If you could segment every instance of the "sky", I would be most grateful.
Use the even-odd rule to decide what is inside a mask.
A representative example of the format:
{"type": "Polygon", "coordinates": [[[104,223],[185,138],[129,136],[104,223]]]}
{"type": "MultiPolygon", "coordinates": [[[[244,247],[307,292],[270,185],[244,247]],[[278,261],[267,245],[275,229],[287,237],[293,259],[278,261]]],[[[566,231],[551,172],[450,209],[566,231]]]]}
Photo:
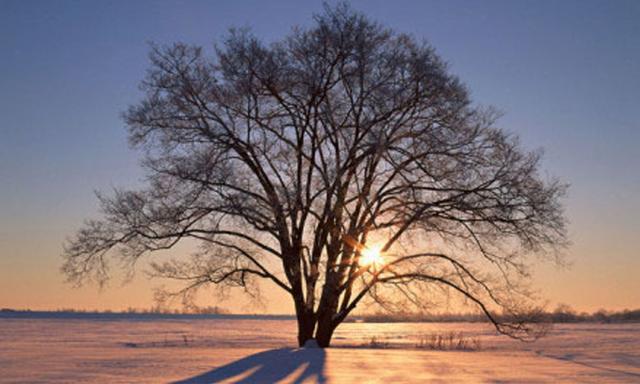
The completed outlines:
{"type": "MultiPolygon", "coordinates": [[[[288,34],[293,26],[311,24],[313,14],[322,11],[321,1],[24,1],[0,0],[0,307],[43,309],[72,308],[102,309],[145,308],[152,306],[152,288],[160,284],[139,273],[128,285],[116,281],[102,291],[93,285],[74,290],[59,272],[63,241],[77,230],[86,218],[96,217],[99,208],[93,191],[141,185],[140,154],[129,147],[121,112],[143,97],[138,87],[148,65],[149,42],[168,43],[179,41],[201,45],[210,51],[230,27],[249,27],[265,41],[275,41],[288,34]]],[[[572,184],[565,202],[572,245],[566,252],[567,267],[541,263],[534,270],[533,285],[552,308],[562,302],[581,310],[640,308],[640,249],[637,244],[640,233],[640,11],[639,1],[351,1],[353,7],[389,27],[429,41],[457,75],[469,86],[475,104],[494,106],[505,113],[497,125],[520,136],[525,148],[545,150],[544,172],[572,184]]],[[[289,312],[292,307],[266,289],[261,307],[234,296],[223,303],[212,297],[211,305],[219,304],[237,312],[289,312]]]]}

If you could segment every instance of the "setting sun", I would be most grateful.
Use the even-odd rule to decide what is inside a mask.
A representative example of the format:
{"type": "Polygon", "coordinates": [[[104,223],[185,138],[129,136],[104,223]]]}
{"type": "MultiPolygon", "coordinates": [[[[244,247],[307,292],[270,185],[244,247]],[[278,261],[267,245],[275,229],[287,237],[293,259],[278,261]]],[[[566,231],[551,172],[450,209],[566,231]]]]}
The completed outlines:
{"type": "Polygon", "coordinates": [[[377,245],[374,246],[366,247],[362,250],[360,259],[359,260],[359,265],[366,267],[372,266],[375,268],[380,267],[384,263],[384,259],[381,253],[381,246],[377,245]]]}

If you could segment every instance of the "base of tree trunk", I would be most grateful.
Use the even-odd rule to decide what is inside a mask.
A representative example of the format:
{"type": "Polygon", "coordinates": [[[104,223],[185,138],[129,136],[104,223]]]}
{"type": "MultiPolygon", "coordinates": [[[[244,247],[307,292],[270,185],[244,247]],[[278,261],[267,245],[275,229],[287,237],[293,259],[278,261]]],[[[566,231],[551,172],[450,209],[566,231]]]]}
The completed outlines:
{"type": "Polygon", "coordinates": [[[316,348],[320,348],[319,344],[318,344],[317,340],[312,338],[307,340],[302,347],[305,348],[313,349],[316,348]]]}
{"type": "Polygon", "coordinates": [[[322,348],[326,348],[330,346],[330,344],[332,337],[334,328],[332,327],[323,326],[319,326],[318,330],[316,334],[316,338],[318,345],[322,348]]]}

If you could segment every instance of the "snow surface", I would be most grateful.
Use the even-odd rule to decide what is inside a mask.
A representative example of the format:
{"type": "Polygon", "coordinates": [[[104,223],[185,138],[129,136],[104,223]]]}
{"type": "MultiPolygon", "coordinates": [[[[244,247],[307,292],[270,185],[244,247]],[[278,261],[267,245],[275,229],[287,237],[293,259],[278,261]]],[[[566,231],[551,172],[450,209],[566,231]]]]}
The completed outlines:
{"type": "Polygon", "coordinates": [[[0,383],[58,383],[81,382],[110,383],[155,383],[162,382],[197,383],[470,383],[640,383],[640,324],[572,324],[556,325],[547,337],[534,343],[520,343],[499,335],[487,324],[447,323],[386,323],[382,324],[344,323],[336,332],[333,349],[295,348],[295,324],[294,320],[204,319],[138,319],[10,318],[0,317],[0,383]],[[421,338],[433,334],[446,334],[453,331],[481,341],[481,351],[433,351],[416,348],[421,338]],[[370,348],[372,337],[377,341],[373,344],[387,348],[370,348]]]}

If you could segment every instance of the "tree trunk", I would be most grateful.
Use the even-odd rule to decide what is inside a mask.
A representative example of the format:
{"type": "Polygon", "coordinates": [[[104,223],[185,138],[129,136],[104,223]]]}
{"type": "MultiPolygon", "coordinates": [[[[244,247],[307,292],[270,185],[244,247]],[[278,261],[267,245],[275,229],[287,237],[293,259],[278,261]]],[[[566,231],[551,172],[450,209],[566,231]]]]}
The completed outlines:
{"type": "Polygon", "coordinates": [[[315,328],[315,320],[313,314],[306,311],[300,311],[297,313],[298,335],[298,343],[300,347],[304,346],[307,340],[312,339],[315,328]]]}
{"type": "Polygon", "coordinates": [[[332,319],[320,318],[318,322],[316,334],[316,338],[318,345],[322,348],[326,348],[330,346],[331,339],[334,331],[336,327],[332,319]]]}
{"type": "Polygon", "coordinates": [[[320,307],[318,313],[316,336],[316,340],[321,348],[325,348],[329,347],[333,333],[337,325],[334,318],[338,304],[335,296],[327,295],[328,299],[324,303],[325,305],[320,307]]]}
{"type": "MultiPolygon", "coordinates": [[[[334,273],[329,273],[325,282],[319,304],[317,314],[317,320],[316,339],[319,347],[324,348],[329,347],[333,333],[337,324],[335,321],[334,317],[337,311],[339,299],[340,295],[337,290],[340,280],[338,276],[334,273]]],[[[337,260],[337,256],[332,258],[333,260],[337,260]]]]}

